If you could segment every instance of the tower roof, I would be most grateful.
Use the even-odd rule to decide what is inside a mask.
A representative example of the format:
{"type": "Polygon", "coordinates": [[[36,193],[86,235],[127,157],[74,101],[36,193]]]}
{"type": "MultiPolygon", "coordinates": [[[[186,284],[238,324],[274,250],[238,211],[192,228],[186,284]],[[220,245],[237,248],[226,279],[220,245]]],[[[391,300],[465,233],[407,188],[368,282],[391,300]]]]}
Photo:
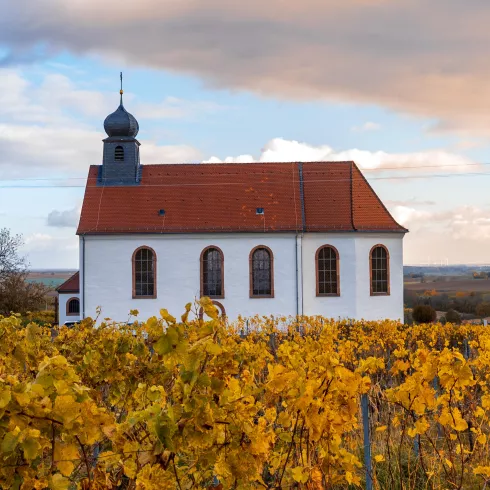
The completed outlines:
{"type": "Polygon", "coordinates": [[[123,104],[123,75],[121,71],[120,76],[121,83],[120,94],[120,104],[117,110],[106,118],[104,122],[104,128],[109,137],[135,138],[139,131],[139,125],[136,119],[133,115],[126,111],[123,104]]]}
{"type": "Polygon", "coordinates": [[[135,138],[137,135],[139,130],[139,126],[136,118],[125,109],[122,102],[122,96],[121,98],[121,102],[117,110],[108,116],[107,117],[104,122],[104,129],[109,137],[124,137],[135,138]]]}

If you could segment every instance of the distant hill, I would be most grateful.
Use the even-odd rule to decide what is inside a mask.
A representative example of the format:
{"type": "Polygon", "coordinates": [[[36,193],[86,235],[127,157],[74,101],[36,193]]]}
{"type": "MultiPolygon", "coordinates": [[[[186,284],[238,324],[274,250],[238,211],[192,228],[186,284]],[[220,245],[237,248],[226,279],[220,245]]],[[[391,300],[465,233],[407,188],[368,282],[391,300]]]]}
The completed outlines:
{"type": "Polygon", "coordinates": [[[475,265],[469,264],[464,264],[460,265],[434,266],[422,266],[414,265],[404,266],[404,275],[407,276],[411,275],[438,276],[472,276],[474,272],[490,272],[490,265],[484,264],[475,265]]]}

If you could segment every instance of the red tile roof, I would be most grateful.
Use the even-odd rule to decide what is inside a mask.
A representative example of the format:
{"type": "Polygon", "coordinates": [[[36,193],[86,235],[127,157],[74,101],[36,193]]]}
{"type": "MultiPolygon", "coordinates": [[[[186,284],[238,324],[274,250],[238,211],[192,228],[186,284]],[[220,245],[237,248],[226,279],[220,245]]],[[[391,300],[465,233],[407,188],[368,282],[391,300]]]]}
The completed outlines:
{"type": "Polygon", "coordinates": [[[77,234],[137,233],[239,232],[320,231],[386,231],[403,232],[408,231],[396,223],[353,162],[310,162],[304,163],[176,164],[168,164],[143,166],[140,184],[132,186],[98,186],[99,165],[90,168],[77,234]],[[256,208],[264,208],[264,215],[257,215],[256,208]],[[161,209],[165,210],[165,216],[158,215],[161,209]]]}
{"type": "Polygon", "coordinates": [[[78,293],[79,291],[79,272],[77,272],[73,275],[57,288],[55,289],[60,293],[78,293]]]}

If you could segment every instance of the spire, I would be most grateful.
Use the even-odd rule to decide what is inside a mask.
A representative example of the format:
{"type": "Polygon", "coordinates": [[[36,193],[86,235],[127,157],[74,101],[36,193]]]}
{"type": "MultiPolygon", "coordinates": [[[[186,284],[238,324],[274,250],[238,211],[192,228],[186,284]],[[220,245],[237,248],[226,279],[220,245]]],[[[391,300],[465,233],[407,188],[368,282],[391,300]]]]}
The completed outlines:
{"type": "Polygon", "coordinates": [[[116,111],[107,117],[104,122],[104,128],[109,137],[124,137],[135,138],[139,130],[139,126],[137,121],[132,114],[128,113],[123,104],[123,73],[120,71],[120,104],[116,111]]]}
{"type": "Polygon", "coordinates": [[[123,103],[123,92],[124,94],[123,87],[123,74],[124,73],[120,72],[120,82],[121,86],[120,91],[120,104],[122,107],[123,103]]]}

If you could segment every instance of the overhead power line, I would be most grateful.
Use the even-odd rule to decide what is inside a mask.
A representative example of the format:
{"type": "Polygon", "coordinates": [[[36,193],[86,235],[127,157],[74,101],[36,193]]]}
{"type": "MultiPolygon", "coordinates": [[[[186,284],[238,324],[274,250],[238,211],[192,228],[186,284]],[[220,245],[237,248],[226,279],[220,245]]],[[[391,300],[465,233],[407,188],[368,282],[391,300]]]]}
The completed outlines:
{"type": "MultiPolygon", "coordinates": [[[[486,166],[490,165],[490,162],[475,163],[471,163],[432,165],[404,166],[388,167],[366,168],[360,168],[361,172],[377,172],[407,170],[414,170],[430,168],[459,168],[473,166],[486,166]]],[[[83,176],[71,177],[68,176],[64,177],[40,177],[6,178],[0,179],[0,182],[35,181],[60,181],[75,180],[86,180],[88,176],[83,176]]],[[[219,172],[214,175],[236,175],[234,172],[219,172]]],[[[297,162],[262,162],[266,164],[283,163],[289,163],[293,164],[297,162]]],[[[249,171],[248,174],[262,174],[265,172],[259,172],[249,171]]],[[[163,177],[146,177],[145,181],[151,178],[161,179],[163,177]]],[[[454,175],[462,175],[465,173],[461,172],[454,175]]],[[[209,164],[204,163],[199,165],[205,166],[209,164]]],[[[184,163],[180,165],[193,165],[184,163]]],[[[235,165],[241,165],[239,162],[235,165]]],[[[336,163],[333,160],[331,163],[336,163]]],[[[255,163],[262,163],[260,162],[252,162],[255,163]]],[[[371,177],[373,180],[375,177],[371,177]]]]}
{"type": "MultiPolygon", "coordinates": [[[[490,176],[490,172],[484,173],[480,171],[475,173],[443,174],[417,175],[413,176],[408,175],[400,176],[373,177],[368,179],[368,181],[379,180],[412,180],[457,177],[486,176],[490,176]]],[[[140,184],[139,187],[173,187],[198,186],[207,187],[233,185],[251,185],[250,181],[246,182],[240,181],[229,181],[227,182],[199,183],[193,183],[183,182],[171,184],[140,184]]],[[[55,188],[62,189],[99,187],[97,186],[80,184],[76,185],[64,185],[60,184],[46,185],[15,185],[0,185],[0,188],[9,189],[19,189],[24,188],[32,189],[55,188]]],[[[357,179],[354,177],[351,179],[340,178],[336,179],[305,179],[304,183],[320,182],[324,183],[331,182],[349,182],[357,179]]],[[[279,183],[283,183],[285,180],[269,180],[261,182],[255,182],[254,185],[279,183]]],[[[220,175],[214,175],[215,178],[220,175]]],[[[119,186],[110,186],[114,188],[119,186]]],[[[126,187],[122,185],[119,187],[126,187]]]]}

